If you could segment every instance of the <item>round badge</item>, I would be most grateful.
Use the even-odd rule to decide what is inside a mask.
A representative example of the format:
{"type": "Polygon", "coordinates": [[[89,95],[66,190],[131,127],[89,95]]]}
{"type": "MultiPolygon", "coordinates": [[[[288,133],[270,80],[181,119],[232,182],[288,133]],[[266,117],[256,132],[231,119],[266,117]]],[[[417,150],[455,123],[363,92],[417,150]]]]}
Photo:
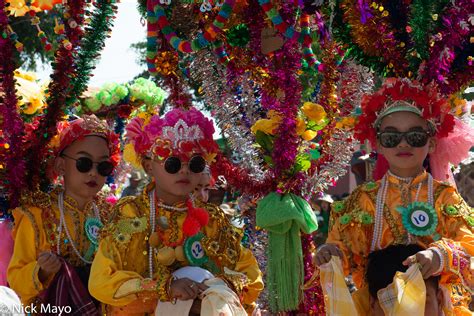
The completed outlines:
{"type": "Polygon", "coordinates": [[[411,215],[411,220],[412,224],[420,228],[422,228],[426,227],[429,223],[429,216],[425,211],[421,210],[415,210],[411,215]]]}
{"type": "Polygon", "coordinates": [[[403,224],[406,229],[410,234],[420,236],[427,236],[431,235],[435,233],[438,222],[438,217],[436,211],[432,206],[427,203],[421,202],[415,202],[405,207],[398,207],[397,210],[401,215],[403,224]]]}
{"type": "Polygon", "coordinates": [[[199,233],[187,239],[184,244],[184,252],[187,259],[192,266],[201,266],[207,262],[208,258],[202,245],[201,241],[204,236],[205,235],[201,233],[199,233]]]}
{"type": "Polygon", "coordinates": [[[100,230],[103,226],[103,225],[99,219],[94,217],[94,218],[90,217],[86,219],[85,226],[85,232],[87,237],[92,244],[96,246],[98,245],[98,241],[100,230]]]}

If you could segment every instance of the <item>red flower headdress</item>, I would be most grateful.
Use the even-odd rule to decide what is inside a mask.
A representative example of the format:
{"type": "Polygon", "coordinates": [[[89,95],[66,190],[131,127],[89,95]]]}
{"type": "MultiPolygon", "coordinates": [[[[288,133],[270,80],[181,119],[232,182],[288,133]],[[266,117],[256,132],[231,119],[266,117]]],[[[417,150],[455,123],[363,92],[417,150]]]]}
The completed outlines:
{"type": "MultiPolygon", "coordinates": [[[[450,165],[457,165],[467,157],[470,149],[474,144],[474,130],[468,125],[451,114],[447,98],[441,97],[434,84],[424,85],[408,79],[388,78],[380,89],[372,95],[366,95],[362,100],[362,113],[355,128],[355,137],[362,142],[368,140],[375,146],[377,129],[383,117],[396,111],[394,107],[401,107],[400,111],[410,111],[416,113],[428,121],[435,130],[435,137],[437,142],[435,152],[430,155],[430,167],[433,177],[441,181],[449,181],[452,185],[456,185],[450,169],[450,165]]],[[[377,162],[375,179],[381,178],[388,168],[388,164],[382,166],[385,159],[381,158],[377,162]]]]}
{"type": "Polygon", "coordinates": [[[454,116],[449,113],[450,109],[446,98],[441,97],[434,85],[422,85],[418,82],[407,79],[393,78],[388,78],[380,89],[373,94],[364,96],[361,103],[362,111],[355,129],[355,137],[362,142],[368,139],[373,146],[376,140],[377,126],[380,122],[381,118],[387,115],[393,107],[402,106],[406,108],[413,107],[413,112],[418,113],[432,125],[436,131],[436,137],[441,138],[445,137],[453,130],[454,120],[454,116]]]}
{"type": "Polygon", "coordinates": [[[75,141],[83,138],[87,136],[96,136],[104,138],[108,144],[110,155],[110,161],[116,166],[120,160],[120,155],[119,136],[113,132],[105,121],[99,119],[94,115],[85,115],[80,118],[72,121],[62,121],[57,124],[57,135],[51,140],[50,145],[53,152],[53,156],[56,157],[60,155],[63,150],[69,146],[75,141]]]}
{"type": "Polygon", "coordinates": [[[188,110],[177,108],[169,112],[161,119],[157,114],[150,117],[136,117],[127,125],[126,130],[127,143],[125,147],[124,158],[132,162],[138,158],[148,157],[153,156],[163,160],[172,154],[189,159],[194,154],[202,154],[206,161],[209,163],[213,162],[218,150],[218,144],[213,140],[214,128],[212,121],[206,118],[201,112],[194,108],[188,110]]]}

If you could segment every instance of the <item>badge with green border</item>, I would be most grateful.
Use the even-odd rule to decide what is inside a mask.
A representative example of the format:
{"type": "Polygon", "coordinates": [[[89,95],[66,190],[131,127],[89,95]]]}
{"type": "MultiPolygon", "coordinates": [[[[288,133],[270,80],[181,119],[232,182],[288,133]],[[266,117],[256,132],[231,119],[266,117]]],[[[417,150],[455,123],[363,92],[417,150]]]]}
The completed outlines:
{"type": "Polygon", "coordinates": [[[184,252],[187,259],[191,266],[202,266],[207,263],[209,259],[205,252],[204,248],[201,241],[204,236],[204,233],[199,233],[191,237],[187,238],[184,244],[184,252]]]}
{"type": "Polygon", "coordinates": [[[401,214],[402,218],[402,222],[404,226],[409,233],[413,235],[420,236],[427,236],[431,235],[435,233],[438,222],[438,217],[436,211],[432,206],[427,203],[423,202],[414,202],[406,207],[397,207],[397,211],[401,214]]]}
{"type": "Polygon", "coordinates": [[[87,237],[91,243],[95,246],[98,246],[98,241],[100,230],[103,226],[103,225],[99,219],[94,217],[88,217],[86,220],[84,229],[87,237]]]}

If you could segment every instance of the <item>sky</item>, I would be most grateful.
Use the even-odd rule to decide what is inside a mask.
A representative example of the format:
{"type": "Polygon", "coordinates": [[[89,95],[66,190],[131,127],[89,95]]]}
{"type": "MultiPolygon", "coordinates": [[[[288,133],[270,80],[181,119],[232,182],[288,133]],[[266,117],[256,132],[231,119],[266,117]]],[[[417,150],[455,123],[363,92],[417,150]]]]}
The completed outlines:
{"type": "MultiPolygon", "coordinates": [[[[106,40],[105,47],[101,54],[100,59],[93,73],[94,75],[90,80],[89,87],[99,87],[108,82],[123,83],[128,81],[143,71],[145,67],[139,66],[136,61],[139,57],[137,53],[129,47],[131,44],[146,40],[146,26],[141,24],[140,17],[137,8],[137,4],[136,0],[123,0],[117,4],[118,8],[118,13],[116,17],[112,31],[111,37],[106,40]]],[[[39,79],[48,80],[51,73],[51,69],[50,65],[44,65],[37,72],[39,79]]]]}

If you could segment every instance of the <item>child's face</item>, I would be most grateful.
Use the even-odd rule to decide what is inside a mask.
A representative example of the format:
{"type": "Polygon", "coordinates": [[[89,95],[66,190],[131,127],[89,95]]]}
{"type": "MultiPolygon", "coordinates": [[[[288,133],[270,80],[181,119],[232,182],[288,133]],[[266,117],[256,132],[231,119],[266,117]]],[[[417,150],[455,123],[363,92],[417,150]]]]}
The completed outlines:
{"type": "MultiPolygon", "coordinates": [[[[63,151],[62,155],[56,159],[56,170],[63,175],[66,193],[75,198],[79,198],[86,201],[93,199],[98,192],[103,187],[107,177],[98,173],[98,163],[105,162],[109,162],[110,156],[106,140],[100,137],[94,136],[88,136],[80,140],[75,141],[63,151]],[[79,172],[76,160],[81,158],[88,162],[92,161],[92,167],[87,172],[79,172]]],[[[80,163],[85,161],[78,161],[80,163]]]]}
{"type": "MultiPolygon", "coordinates": [[[[433,151],[435,147],[435,143],[433,137],[428,137],[426,144],[420,147],[417,147],[410,145],[406,138],[406,134],[397,145],[392,148],[384,147],[381,142],[380,137],[377,140],[377,149],[387,160],[390,166],[390,170],[395,173],[404,176],[408,173],[408,175],[415,175],[422,170],[423,162],[427,155],[433,151]]],[[[382,121],[379,129],[379,133],[388,132],[404,132],[415,131],[424,132],[429,130],[427,121],[415,114],[410,112],[396,112],[385,117],[382,121]]]]}
{"type": "MultiPolygon", "coordinates": [[[[175,173],[169,173],[170,169],[165,168],[165,164],[170,165],[170,162],[153,160],[150,159],[145,161],[145,168],[148,173],[149,174],[154,177],[157,190],[157,195],[160,199],[160,192],[177,197],[182,197],[184,201],[195,189],[201,181],[202,172],[194,172],[190,170],[194,169],[194,165],[190,168],[190,161],[181,161],[181,168],[175,173]]],[[[198,156],[194,156],[193,158],[198,156]]]]}
{"type": "Polygon", "coordinates": [[[211,177],[209,173],[202,173],[201,176],[200,181],[196,188],[195,195],[197,198],[206,203],[209,199],[209,192],[211,188],[210,184],[211,182],[211,177]]]}

